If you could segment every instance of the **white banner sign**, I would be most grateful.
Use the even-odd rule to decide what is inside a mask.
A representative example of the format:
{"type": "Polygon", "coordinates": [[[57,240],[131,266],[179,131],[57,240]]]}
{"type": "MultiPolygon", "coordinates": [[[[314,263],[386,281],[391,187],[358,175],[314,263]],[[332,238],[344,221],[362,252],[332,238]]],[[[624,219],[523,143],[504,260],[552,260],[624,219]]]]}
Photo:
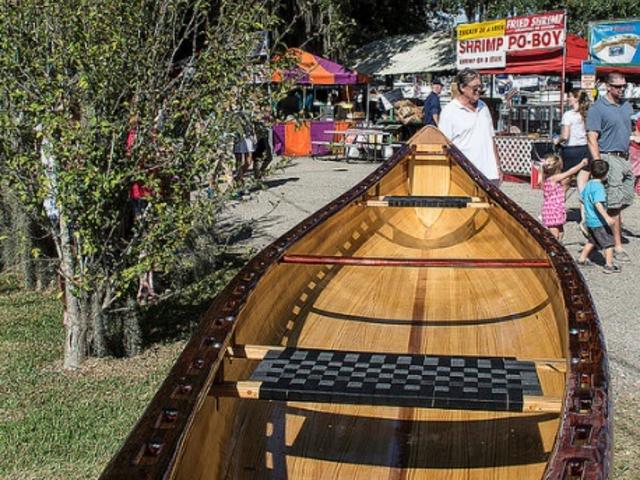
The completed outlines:
{"type": "Polygon", "coordinates": [[[507,38],[506,45],[507,51],[516,51],[542,49],[549,49],[562,48],[564,44],[565,40],[564,12],[551,12],[553,13],[537,14],[521,17],[515,17],[506,20],[506,29],[505,33],[507,38]]]}
{"type": "Polygon", "coordinates": [[[479,23],[459,25],[457,28],[457,69],[470,68],[475,69],[504,67],[506,62],[505,43],[505,19],[479,23]]]}
{"type": "Polygon", "coordinates": [[[565,41],[565,12],[551,12],[486,22],[460,25],[457,28],[457,69],[467,68],[480,69],[501,68],[506,66],[506,53],[514,51],[563,48],[565,41]]]}
{"type": "Polygon", "coordinates": [[[457,69],[469,68],[478,69],[504,67],[506,60],[506,52],[504,46],[504,37],[491,38],[465,41],[458,42],[457,69]]]}

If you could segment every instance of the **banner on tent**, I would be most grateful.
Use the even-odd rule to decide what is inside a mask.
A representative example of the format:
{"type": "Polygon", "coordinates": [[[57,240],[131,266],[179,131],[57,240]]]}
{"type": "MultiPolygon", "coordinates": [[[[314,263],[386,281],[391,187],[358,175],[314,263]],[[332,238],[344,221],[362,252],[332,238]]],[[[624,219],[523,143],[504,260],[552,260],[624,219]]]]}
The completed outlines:
{"type": "Polygon", "coordinates": [[[640,65],[640,20],[633,21],[618,21],[603,23],[594,23],[590,24],[589,33],[589,52],[592,59],[595,63],[601,65],[624,66],[636,66],[640,65]]]}
{"type": "Polygon", "coordinates": [[[480,69],[505,67],[506,63],[506,52],[519,51],[562,48],[566,42],[565,13],[561,11],[515,17],[493,21],[459,25],[456,30],[457,36],[457,69],[472,68],[480,69]]]}
{"type": "Polygon", "coordinates": [[[506,21],[504,19],[493,21],[458,25],[456,29],[457,37],[457,69],[470,68],[478,69],[487,68],[505,67],[506,62],[505,35],[506,21]]]}
{"type": "Polygon", "coordinates": [[[548,12],[550,13],[538,14],[510,18],[506,20],[506,29],[505,34],[507,38],[506,45],[507,51],[514,51],[563,48],[565,41],[565,16],[564,12],[548,12]]]}

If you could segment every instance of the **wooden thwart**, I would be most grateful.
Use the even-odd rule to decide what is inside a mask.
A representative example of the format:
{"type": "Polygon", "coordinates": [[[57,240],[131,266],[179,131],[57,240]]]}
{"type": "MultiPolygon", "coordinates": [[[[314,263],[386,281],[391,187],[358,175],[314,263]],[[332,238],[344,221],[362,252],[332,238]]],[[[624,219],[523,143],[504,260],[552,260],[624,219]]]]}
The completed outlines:
{"type": "Polygon", "coordinates": [[[227,355],[259,361],[249,380],[215,384],[209,393],[214,396],[253,399],[320,403],[377,405],[404,407],[524,412],[560,412],[562,405],[561,398],[544,396],[537,371],[551,369],[561,374],[567,363],[561,359],[533,360],[521,360],[511,357],[441,356],[435,355],[382,353],[311,349],[279,346],[238,345],[228,348],[227,355]]]}
{"type": "Polygon", "coordinates": [[[285,255],[281,258],[280,263],[293,264],[336,265],[365,266],[414,267],[453,268],[551,268],[550,263],[545,259],[436,259],[414,258],[370,257],[325,256],[317,255],[299,255],[285,255]]]}
{"type": "MultiPolygon", "coordinates": [[[[210,395],[216,397],[260,400],[260,390],[264,382],[256,381],[240,381],[238,382],[227,382],[220,384],[214,384],[210,391],[210,395]]],[[[531,413],[559,413],[562,409],[562,398],[545,396],[523,396],[523,403],[522,412],[531,413]]],[[[294,400],[300,401],[315,402],[312,400],[294,400]]],[[[320,404],[325,402],[316,402],[320,404]]],[[[426,409],[431,407],[422,407],[426,409]]]]}
{"type": "Polygon", "coordinates": [[[371,207],[404,207],[427,208],[488,208],[491,206],[489,202],[484,202],[478,197],[448,196],[383,196],[376,199],[367,200],[364,204],[371,207]]]}

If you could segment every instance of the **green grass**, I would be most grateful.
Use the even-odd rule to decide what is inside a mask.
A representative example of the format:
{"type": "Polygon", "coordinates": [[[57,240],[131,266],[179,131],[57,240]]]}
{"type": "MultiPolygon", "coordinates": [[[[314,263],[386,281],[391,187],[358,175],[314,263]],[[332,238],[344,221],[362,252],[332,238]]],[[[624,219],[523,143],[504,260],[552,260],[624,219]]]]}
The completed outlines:
{"type": "Polygon", "coordinates": [[[89,360],[81,372],[73,373],[62,371],[61,366],[63,333],[60,302],[52,295],[19,291],[10,280],[2,279],[0,285],[0,379],[0,479],[73,479],[96,478],[126,436],[181,349],[182,342],[151,348],[135,359],[121,360],[113,359],[89,360]]]}

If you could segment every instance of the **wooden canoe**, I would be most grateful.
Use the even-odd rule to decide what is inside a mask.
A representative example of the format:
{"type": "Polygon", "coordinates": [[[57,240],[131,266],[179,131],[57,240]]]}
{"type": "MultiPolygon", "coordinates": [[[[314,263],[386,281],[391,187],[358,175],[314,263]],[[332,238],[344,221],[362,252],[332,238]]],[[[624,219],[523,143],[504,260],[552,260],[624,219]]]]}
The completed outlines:
{"type": "Polygon", "coordinates": [[[233,280],[215,301],[124,445],[103,472],[102,479],[159,478],[184,479],[605,479],[611,469],[612,417],[605,345],[593,301],[569,253],[541,225],[485,179],[439,131],[428,126],[366,179],[265,248],[233,280]]]}

